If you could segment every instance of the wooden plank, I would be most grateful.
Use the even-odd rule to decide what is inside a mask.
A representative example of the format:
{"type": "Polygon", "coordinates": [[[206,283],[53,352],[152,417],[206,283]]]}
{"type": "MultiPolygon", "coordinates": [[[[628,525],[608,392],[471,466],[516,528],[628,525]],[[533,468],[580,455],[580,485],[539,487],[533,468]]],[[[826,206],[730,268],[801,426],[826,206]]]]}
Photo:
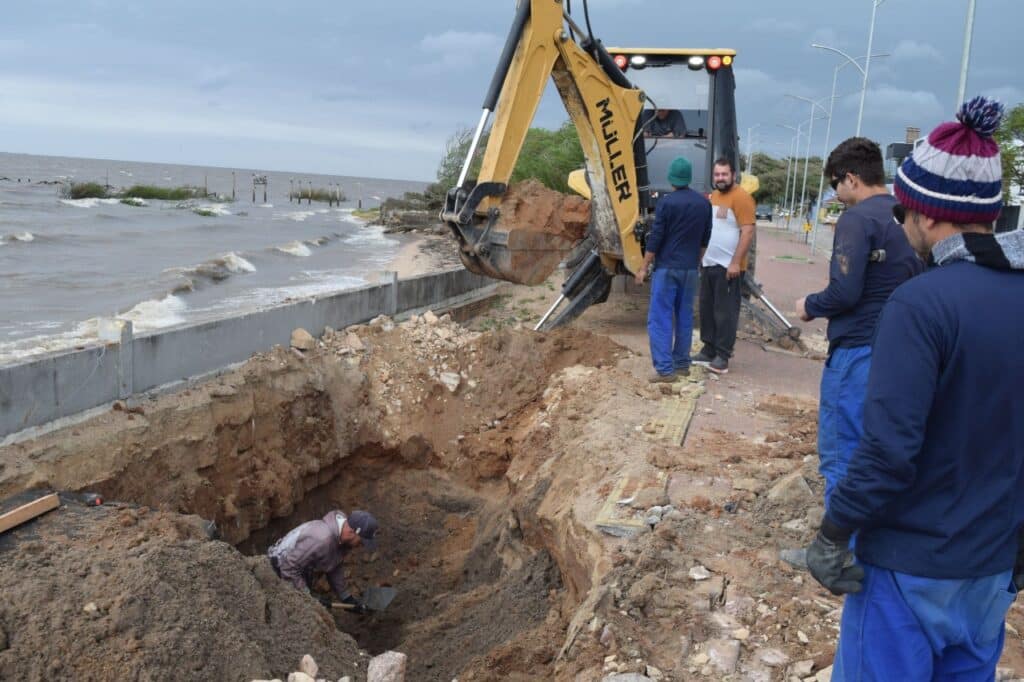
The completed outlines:
{"type": "Polygon", "coordinates": [[[47,495],[0,515],[0,534],[60,506],[59,496],[55,493],[47,495]]]}

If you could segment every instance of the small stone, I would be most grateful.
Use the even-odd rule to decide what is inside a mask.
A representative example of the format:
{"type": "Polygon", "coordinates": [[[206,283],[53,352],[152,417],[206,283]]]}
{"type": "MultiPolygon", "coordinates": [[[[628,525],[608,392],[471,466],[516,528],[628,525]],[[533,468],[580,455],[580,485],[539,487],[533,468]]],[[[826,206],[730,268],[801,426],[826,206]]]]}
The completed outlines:
{"type": "Polygon", "coordinates": [[[351,682],[351,677],[347,676],[343,676],[345,677],[339,678],[338,682],[351,682]]]}
{"type": "Polygon", "coordinates": [[[93,602],[89,602],[83,606],[83,612],[91,617],[97,617],[100,615],[98,606],[93,602]]]}
{"type": "Polygon", "coordinates": [[[768,499],[778,504],[787,505],[795,505],[813,500],[815,496],[801,473],[798,471],[781,478],[774,484],[767,494],[768,499]]]}
{"type": "Polygon", "coordinates": [[[452,393],[456,392],[461,382],[461,378],[459,374],[454,372],[441,372],[439,376],[440,382],[452,393]]]}
{"type": "Polygon", "coordinates": [[[833,666],[829,666],[821,670],[817,673],[815,678],[816,682],[830,682],[832,678],[833,666]]]}
{"type": "Polygon", "coordinates": [[[648,678],[657,682],[664,679],[664,674],[661,670],[656,667],[651,665],[647,665],[645,671],[648,678]]]}
{"type": "Polygon", "coordinates": [[[365,345],[359,336],[353,332],[349,332],[344,339],[344,347],[354,352],[360,352],[365,351],[365,345]]]}
{"type": "Polygon", "coordinates": [[[785,665],[789,662],[789,657],[784,653],[778,649],[770,648],[770,649],[762,649],[758,657],[762,663],[770,667],[781,667],[785,665]]]}
{"type": "Polygon", "coordinates": [[[602,630],[599,640],[602,645],[607,649],[614,647],[616,643],[616,638],[613,630],[610,625],[606,624],[602,630]]]}
{"type": "Polygon", "coordinates": [[[731,636],[735,639],[740,641],[744,641],[748,639],[750,635],[749,629],[745,628],[740,628],[733,631],[731,636]]]}
{"type": "Polygon", "coordinates": [[[367,682],[404,682],[407,658],[405,654],[393,651],[388,651],[371,659],[369,663],[367,674],[367,682]]]}
{"type": "Polygon", "coordinates": [[[713,639],[707,642],[707,652],[710,664],[724,674],[731,674],[735,669],[738,662],[740,651],[740,643],[735,640],[713,639]]]}
{"type": "Polygon", "coordinates": [[[302,328],[296,328],[291,334],[291,339],[290,343],[291,347],[298,350],[307,351],[312,350],[316,345],[316,340],[309,332],[302,328]]]}
{"type": "Polygon", "coordinates": [[[708,569],[701,565],[690,567],[689,576],[692,580],[699,581],[705,580],[711,577],[711,574],[708,569]]]}
{"type": "Polygon", "coordinates": [[[702,652],[694,655],[691,659],[691,663],[696,666],[702,666],[708,663],[710,659],[709,658],[708,654],[702,652]]]}
{"type": "Polygon", "coordinates": [[[803,644],[808,644],[809,640],[808,636],[802,631],[798,630],[797,633],[798,640],[803,644]]]}
{"type": "Polygon", "coordinates": [[[802,679],[812,673],[814,665],[814,659],[809,659],[794,663],[790,669],[790,673],[799,677],[802,679]]]}
{"type": "Polygon", "coordinates": [[[644,521],[646,525],[653,526],[657,525],[661,520],[661,515],[647,515],[644,521]]]}
{"type": "Polygon", "coordinates": [[[301,672],[294,672],[289,674],[287,678],[287,682],[316,682],[315,678],[311,677],[308,675],[300,671],[301,672]]]}
{"type": "Polygon", "coordinates": [[[617,655],[613,654],[605,656],[603,661],[605,665],[607,665],[613,663],[617,660],[617,655]]]}
{"type": "Polygon", "coordinates": [[[432,311],[428,310],[423,314],[422,318],[423,322],[429,325],[434,325],[438,324],[439,320],[438,316],[432,311]]]}
{"type": "Polygon", "coordinates": [[[308,653],[302,657],[299,666],[300,671],[311,677],[315,678],[319,670],[318,666],[313,658],[308,653]]]}

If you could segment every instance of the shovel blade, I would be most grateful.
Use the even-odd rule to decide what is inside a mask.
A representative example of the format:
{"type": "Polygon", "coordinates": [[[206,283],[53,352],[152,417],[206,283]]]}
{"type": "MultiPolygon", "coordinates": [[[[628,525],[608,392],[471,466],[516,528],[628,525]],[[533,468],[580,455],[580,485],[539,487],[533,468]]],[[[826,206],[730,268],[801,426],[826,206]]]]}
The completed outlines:
{"type": "Polygon", "coordinates": [[[397,589],[393,587],[370,587],[365,590],[363,597],[364,604],[368,609],[376,611],[383,611],[391,602],[397,593],[397,589]]]}

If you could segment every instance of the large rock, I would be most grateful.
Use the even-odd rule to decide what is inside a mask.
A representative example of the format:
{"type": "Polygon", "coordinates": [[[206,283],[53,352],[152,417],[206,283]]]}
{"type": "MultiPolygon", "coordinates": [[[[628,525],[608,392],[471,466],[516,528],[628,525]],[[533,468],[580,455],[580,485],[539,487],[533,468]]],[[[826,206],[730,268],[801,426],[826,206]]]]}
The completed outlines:
{"type": "Polygon", "coordinates": [[[304,351],[312,350],[316,344],[316,339],[306,330],[302,328],[298,328],[292,331],[290,343],[291,347],[304,351]]]}
{"type": "Polygon", "coordinates": [[[730,639],[712,639],[707,642],[706,652],[708,656],[710,664],[723,674],[731,674],[735,669],[738,662],[740,651],[740,642],[730,639]]]}
{"type": "Polygon", "coordinates": [[[393,651],[388,651],[371,659],[369,663],[367,675],[367,682],[404,682],[407,658],[405,654],[393,651]]]}
{"type": "Polygon", "coordinates": [[[778,504],[785,505],[791,505],[804,504],[814,500],[814,494],[800,472],[798,471],[781,478],[772,486],[767,495],[768,499],[778,504]]]}
{"type": "Polygon", "coordinates": [[[316,678],[319,668],[315,661],[310,655],[307,654],[302,657],[299,667],[300,671],[311,677],[316,678]]]}

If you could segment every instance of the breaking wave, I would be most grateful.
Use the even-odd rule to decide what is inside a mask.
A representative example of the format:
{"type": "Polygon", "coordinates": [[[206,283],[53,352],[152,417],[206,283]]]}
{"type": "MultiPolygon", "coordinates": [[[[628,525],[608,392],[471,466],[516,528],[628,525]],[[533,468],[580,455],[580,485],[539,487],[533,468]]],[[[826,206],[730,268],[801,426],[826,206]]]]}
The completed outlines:
{"type": "Polygon", "coordinates": [[[84,198],[82,199],[61,199],[60,203],[71,206],[82,208],[94,208],[102,204],[110,205],[117,204],[121,201],[116,198],[84,198]]]}
{"type": "Polygon", "coordinates": [[[120,319],[132,320],[135,332],[146,331],[168,327],[184,323],[186,320],[183,314],[189,306],[180,298],[170,293],[163,298],[144,301],[136,305],[128,311],[117,316],[120,319]]]}
{"type": "Polygon", "coordinates": [[[299,241],[294,241],[284,245],[275,247],[276,250],[297,257],[308,257],[313,254],[307,245],[299,241]]]}

